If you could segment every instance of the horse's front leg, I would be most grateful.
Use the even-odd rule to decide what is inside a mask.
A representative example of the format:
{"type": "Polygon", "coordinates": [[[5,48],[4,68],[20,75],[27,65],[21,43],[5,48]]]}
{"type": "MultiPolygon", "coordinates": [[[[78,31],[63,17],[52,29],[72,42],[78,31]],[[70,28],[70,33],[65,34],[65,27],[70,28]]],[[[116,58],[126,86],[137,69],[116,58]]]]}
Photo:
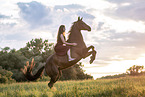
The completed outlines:
{"type": "Polygon", "coordinates": [[[83,56],[84,54],[83,58],[85,58],[91,55],[92,54],[90,62],[90,65],[95,59],[96,55],[96,51],[94,50],[94,46],[89,46],[89,47],[83,50],[83,56]],[[90,49],[91,49],[93,50],[89,52],[90,49]]]}
{"type": "Polygon", "coordinates": [[[94,61],[96,57],[96,53],[98,53],[94,50],[93,50],[90,62],[90,64],[94,61]]]}
{"type": "Polygon", "coordinates": [[[90,45],[92,46],[90,46],[87,48],[83,49],[82,53],[82,57],[85,58],[89,56],[93,53],[94,50],[94,46],[90,45]],[[90,49],[91,49],[93,50],[89,52],[90,49]]]}

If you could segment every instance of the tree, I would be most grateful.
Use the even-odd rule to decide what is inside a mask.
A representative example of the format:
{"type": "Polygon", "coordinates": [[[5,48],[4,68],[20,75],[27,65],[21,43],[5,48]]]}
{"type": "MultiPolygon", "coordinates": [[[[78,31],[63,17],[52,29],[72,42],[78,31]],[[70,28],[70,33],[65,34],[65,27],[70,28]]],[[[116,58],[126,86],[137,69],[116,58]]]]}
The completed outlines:
{"type": "Polygon", "coordinates": [[[3,48],[1,52],[0,50],[0,66],[4,69],[12,72],[13,74],[12,73],[12,78],[16,80],[17,81],[22,81],[24,79],[23,75],[20,70],[25,64],[25,63],[27,59],[27,58],[22,55],[21,52],[17,51],[14,49],[11,50],[10,48],[6,50],[5,47],[4,50],[3,48]]]}
{"type": "Polygon", "coordinates": [[[19,71],[21,67],[22,68],[25,63],[26,59],[25,57],[18,52],[14,52],[14,50],[12,50],[9,52],[6,51],[6,52],[1,51],[0,54],[0,64],[4,69],[8,70],[19,69],[19,71]]]}
{"type": "Polygon", "coordinates": [[[42,38],[39,39],[35,38],[37,39],[33,39],[29,42],[25,44],[27,45],[25,47],[20,49],[20,50],[25,57],[29,59],[31,59],[37,56],[37,57],[43,57],[39,59],[41,59],[41,62],[45,62],[49,55],[50,55],[54,52],[53,47],[54,47],[54,43],[48,43],[48,40],[44,40],[43,42],[42,38]]]}
{"type": "Polygon", "coordinates": [[[127,73],[129,73],[131,75],[137,75],[141,73],[139,72],[143,72],[142,71],[144,67],[145,66],[134,65],[133,66],[128,69],[127,68],[127,73]]]}
{"type": "Polygon", "coordinates": [[[2,48],[2,51],[1,49],[0,54],[8,53],[8,52],[10,49],[10,47],[4,47],[6,48],[2,48]]]}

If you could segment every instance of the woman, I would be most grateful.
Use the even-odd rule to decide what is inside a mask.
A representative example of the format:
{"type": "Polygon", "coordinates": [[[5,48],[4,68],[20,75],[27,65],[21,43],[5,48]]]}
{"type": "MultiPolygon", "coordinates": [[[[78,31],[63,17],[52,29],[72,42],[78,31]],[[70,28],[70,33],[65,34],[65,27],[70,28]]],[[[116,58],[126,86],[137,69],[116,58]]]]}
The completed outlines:
{"type": "Polygon", "coordinates": [[[69,61],[72,61],[76,58],[71,58],[71,51],[70,50],[71,46],[75,46],[78,44],[74,43],[70,43],[66,42],[65,35],[65,26],[63,25],[62,24],[59,28],[58,34],[57,37],[57,43],[54,48],[55,51],[57,55],[62,56],[66,55],[67,53],[69,61]]]}

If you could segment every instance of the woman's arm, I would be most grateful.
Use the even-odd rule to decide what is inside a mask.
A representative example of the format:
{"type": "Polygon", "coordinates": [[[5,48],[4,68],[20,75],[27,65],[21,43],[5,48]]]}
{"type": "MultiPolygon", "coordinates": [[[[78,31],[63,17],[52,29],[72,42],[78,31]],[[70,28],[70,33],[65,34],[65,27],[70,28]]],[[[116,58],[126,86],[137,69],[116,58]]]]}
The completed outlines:
{"type": "Polygon", "coordinates": [[[75,46],[78,44],[76,43],[70,43],[66,42],[63,36],[63,34],[61,34],[60,37],[63,43],[63,44],[75,46]]]}

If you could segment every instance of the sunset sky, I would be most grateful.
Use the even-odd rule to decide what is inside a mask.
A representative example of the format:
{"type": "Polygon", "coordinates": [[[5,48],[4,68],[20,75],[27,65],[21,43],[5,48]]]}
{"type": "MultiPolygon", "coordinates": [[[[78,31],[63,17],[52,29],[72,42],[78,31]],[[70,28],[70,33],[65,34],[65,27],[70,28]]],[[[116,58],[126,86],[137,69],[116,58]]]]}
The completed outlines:
{"type": "Polygon", "coordinates": [[[11,48],[19,49],[25,46],[27,42],[35,38],[42,38],[43,40],[47,39],[51,43],[56,43],[57,32],[60,25],[63,24],[66,26],[66,32],[68,32],[73,22],[77,20],[78,16],[83,17],[83,21],[87,23],[87,24],[91,26],[92,32],[82,31],[83,36],[87,46],[94,45],[98,53],[96,59],[93,64],[89,64],[89,58],[84,59],[81,61],[85,65],[83,69],[87,71],[85,72],[92,75],[96,78],[107,75],[125,73],[127,69],[133,65],[145,65],[145,0],[0,0],[0,47],[3,48],[7,46],[11,48]]]}

